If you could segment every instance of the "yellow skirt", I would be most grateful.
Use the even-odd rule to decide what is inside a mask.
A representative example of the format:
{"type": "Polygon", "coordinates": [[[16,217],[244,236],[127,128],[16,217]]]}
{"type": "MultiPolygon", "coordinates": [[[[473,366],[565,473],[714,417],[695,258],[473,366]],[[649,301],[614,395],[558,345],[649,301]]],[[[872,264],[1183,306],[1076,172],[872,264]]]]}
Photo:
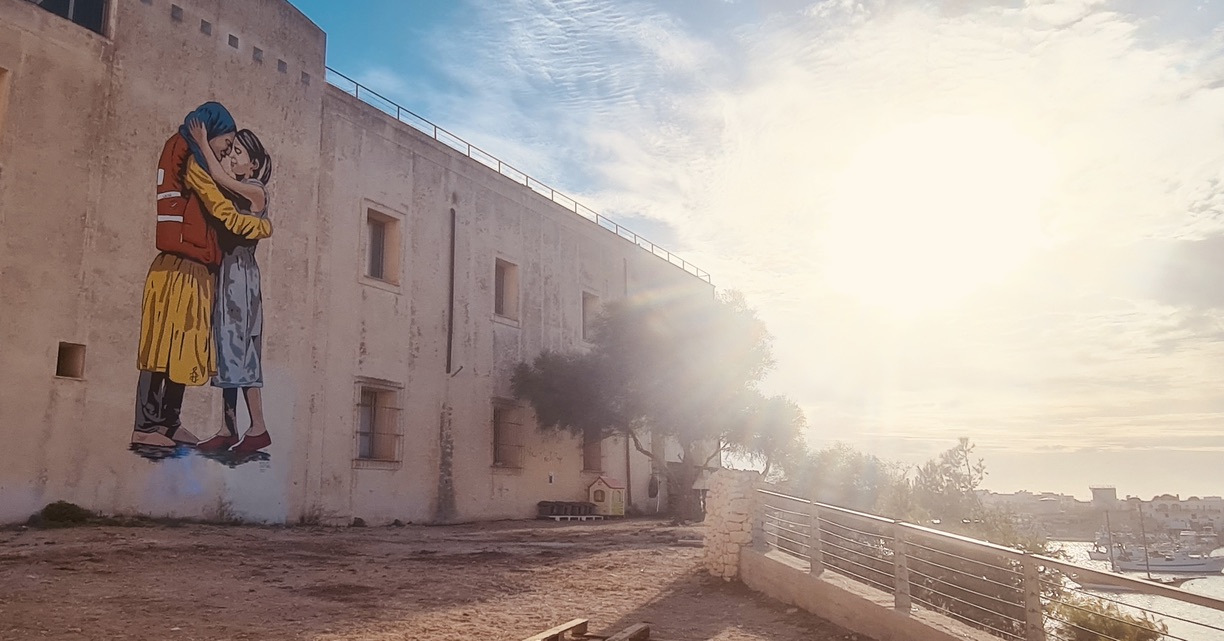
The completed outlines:
{"type": "Polygon", "coordinates": [[[204,385],[216,372],[216,365],[212,329],[212,313],[214,293],[214,277],[203,264],[162,252],[154,259],[147,276],[143,295],[138,364],[139,370],[164,373],[174,382],[193,386],[204,385]]]}

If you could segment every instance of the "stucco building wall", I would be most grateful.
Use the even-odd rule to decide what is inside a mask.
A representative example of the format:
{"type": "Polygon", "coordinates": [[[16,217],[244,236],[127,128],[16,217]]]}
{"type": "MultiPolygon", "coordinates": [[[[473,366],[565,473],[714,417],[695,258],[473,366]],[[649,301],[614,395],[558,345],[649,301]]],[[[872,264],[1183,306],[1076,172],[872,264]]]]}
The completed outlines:
{"type": "MultiPolygon", "coordinates": [[[[544,349],[582,349],[582,292],[607,300],[661,292],[710,299],[711,286],[324,83],[325,34],[283,0],[115,0],[109,4],[105,36],[99,36],[23,0],[0,0],[0,355],[0,438],[0,522],[22,519],[49,501],[67,499],[100,511],[199,516],[224,508],[256,520],[433,521],[530,516],[539,500],[579,500],[596,475],[583,471],[580,439],[537,433],[526,411],[520,468],[492,465],[492,410],[497,399],[510,399],[509,370],[544,349]],[[135,358],[144,277],[155,254],[155,170],[162,145],[196,104],[217,99],[267,144],[275,165],[269,188],[274,234],[258,246],[264,305],[264,405],[272,441],[269,460],[230,468],[194,455],[151,462],[128,453],[136,386],[135,358]],[[394,391],[400,439],[394,464],[357,461],[357,407],[363,383],[394,391]],[[365,277],[367,211],[399,221],[398,283],[390,284],[365,277]],[[518,265],[520,298],[517,322],[493,314],[494,260],[518,265]],[[87,346],[82,379],[55,376],[60,341],[87,346]],[[450,319],[451,209],[454,213],[454,315],[450,319]]],[[[183,406],[184,424],[203,439],[223,424],[219,390],[188,386],[183,406]]],[[[630,451],[632,502],[640,509],[654,509],[646,494],[652,463],[630,451]]],[[[625,480],[625,442],[610,438],[603,446],[603,474],[625,480]]]]}

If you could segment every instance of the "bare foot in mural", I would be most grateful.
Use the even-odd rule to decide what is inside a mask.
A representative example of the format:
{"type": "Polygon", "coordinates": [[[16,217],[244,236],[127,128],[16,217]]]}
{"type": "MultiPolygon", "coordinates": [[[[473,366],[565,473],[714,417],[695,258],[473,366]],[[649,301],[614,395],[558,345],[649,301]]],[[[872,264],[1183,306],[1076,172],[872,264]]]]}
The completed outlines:
{"type": "Polygon", "coordinates": [[[172,448],[178,445],[175,441],[158,432],[146,432],[134,431],[132,436],[131,443],[137,445],[172,448]]]}

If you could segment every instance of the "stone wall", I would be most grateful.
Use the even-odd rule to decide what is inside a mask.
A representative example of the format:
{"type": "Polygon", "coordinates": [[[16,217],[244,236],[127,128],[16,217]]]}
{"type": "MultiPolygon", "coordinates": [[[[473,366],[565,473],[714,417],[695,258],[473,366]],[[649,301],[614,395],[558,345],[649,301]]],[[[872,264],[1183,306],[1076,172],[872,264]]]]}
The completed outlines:
{"type": "Polygon", "coordinates": [[[754,494],[755,486],[762,481],[759,472],[722,469],[711,475],[706,503],[707,513],[706,518],[705,565],[711,574],[728,581],[739,576],[741,549],[752,546],[752,532],[754,507],[757,503],[754,494]]]}

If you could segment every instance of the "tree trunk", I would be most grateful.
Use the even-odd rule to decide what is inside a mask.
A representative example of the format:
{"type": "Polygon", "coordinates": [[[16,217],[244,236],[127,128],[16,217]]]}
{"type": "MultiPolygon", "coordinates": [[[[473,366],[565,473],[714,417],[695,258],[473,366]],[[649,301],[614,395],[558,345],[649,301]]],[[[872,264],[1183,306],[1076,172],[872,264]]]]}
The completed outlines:
{"type": "Polygon", "coordinates": [[[671,506],[671,512],[675,520],[682,522],[698,522],[704,520],[704,511],[702,507],[701,492],[693,489],[693,485],[699,478],[701,471],[696,462],[699,458],[691,450],[691,446],[686,446],[678,467],[674,473],[669,469],[669,481],[676,484],[674,495],[677,504],[671,506]]]}

